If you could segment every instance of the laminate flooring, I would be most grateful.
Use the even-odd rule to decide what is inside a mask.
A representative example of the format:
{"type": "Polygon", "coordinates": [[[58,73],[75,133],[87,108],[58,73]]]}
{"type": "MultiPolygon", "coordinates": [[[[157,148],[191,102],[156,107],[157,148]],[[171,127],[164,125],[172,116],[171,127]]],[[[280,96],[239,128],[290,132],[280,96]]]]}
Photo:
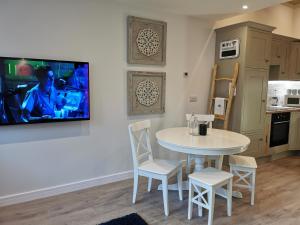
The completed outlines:
{"type": "MultiPolygon", "coordinates": [[[[153,182],[152,190],[149,194],[146,190],[146,179],[140,179],[140,186],[136,205],[131,204],[132,194],[132,179],[79,191],[29,202],[0,208],[0,225],[95,225],[105,221],[131,213],[136,212],[140,215],[151,225],[180,225],[184,224],[195,225],[207,224],[207,212],[205,209],[203,218],[197,216],[197,209],[195,205],[192,221],[187,220],[187,206],[188,192],[184,190],[184,200],[179,202],[178,192],[170,191],[169,196],[170,214],[168,218],[164,216],[163,208],[162,193],[156,189],[159,182],[153,182]]],[[[250,194],[242,190],[244,197],[243,199],[233,199],[233,212],[231,217],[227,217],[226,212],[226,200],[220,197],[216,197],[214,220],[214,225],[228,225],[232,224],[245,225],[300,225],[300,156],[294,156],[260,164],[257,171],[256,190],[256,198],[254,206],[250,206],[250,194]]]]}

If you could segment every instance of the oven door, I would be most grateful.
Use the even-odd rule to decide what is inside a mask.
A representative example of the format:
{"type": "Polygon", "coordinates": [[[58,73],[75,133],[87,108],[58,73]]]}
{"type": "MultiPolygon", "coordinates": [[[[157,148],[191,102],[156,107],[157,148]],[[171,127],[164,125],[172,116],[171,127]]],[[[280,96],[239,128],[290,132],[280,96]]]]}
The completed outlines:
{"type": "Polygon", "coordinates": [[[289,121],[281,121],[279,122],[273,122],[271,126],[270,147],[272,147],[288,144],[289,138],[289,121]]]}

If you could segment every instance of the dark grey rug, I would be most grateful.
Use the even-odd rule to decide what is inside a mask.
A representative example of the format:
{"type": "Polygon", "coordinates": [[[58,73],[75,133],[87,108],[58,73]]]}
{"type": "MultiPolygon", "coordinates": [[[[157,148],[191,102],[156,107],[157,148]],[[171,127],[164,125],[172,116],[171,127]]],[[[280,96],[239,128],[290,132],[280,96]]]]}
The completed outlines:
{"type": "Polygon", "coordinates": [[[104,223],[98,224],[101,225],[148,225],[138,214],[134,213],[127,215],[126,216],[115,219],[112,220],[104,223]]]}

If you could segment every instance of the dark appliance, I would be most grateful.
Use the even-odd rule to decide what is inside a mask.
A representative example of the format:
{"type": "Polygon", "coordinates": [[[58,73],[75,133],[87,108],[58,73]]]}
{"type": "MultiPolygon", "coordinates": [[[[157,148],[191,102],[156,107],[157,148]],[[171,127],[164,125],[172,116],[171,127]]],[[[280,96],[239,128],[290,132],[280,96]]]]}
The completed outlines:
{"type": "Polygon", "coordinates": [[[271,127],[270,143],[270,147],[273,147],[288,144],[289,136],[290,116],[290,112],[285,112],[283,113],[276,113],[272,114],[271,127]]]}

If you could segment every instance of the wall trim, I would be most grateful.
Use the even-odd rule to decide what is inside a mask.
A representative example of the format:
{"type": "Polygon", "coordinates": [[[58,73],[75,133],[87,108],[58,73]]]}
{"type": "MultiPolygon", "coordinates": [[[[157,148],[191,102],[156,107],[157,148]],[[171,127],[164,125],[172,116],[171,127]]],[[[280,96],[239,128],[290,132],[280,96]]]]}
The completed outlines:
{"type": "Polygon", "coordinates": [[[34,200],[53,196],[71,192],[85,189],[106,184],[115,182],[132,178],[133,176],[133,171],[131,170],[117,173],[110,175],[98,177],[93,178],[79,181],[55,186],[39,189],[34,190],[26,192],[9,195],[4,196],[0,196],[0,207],[5,206],[26,202],[34,200]]]}

